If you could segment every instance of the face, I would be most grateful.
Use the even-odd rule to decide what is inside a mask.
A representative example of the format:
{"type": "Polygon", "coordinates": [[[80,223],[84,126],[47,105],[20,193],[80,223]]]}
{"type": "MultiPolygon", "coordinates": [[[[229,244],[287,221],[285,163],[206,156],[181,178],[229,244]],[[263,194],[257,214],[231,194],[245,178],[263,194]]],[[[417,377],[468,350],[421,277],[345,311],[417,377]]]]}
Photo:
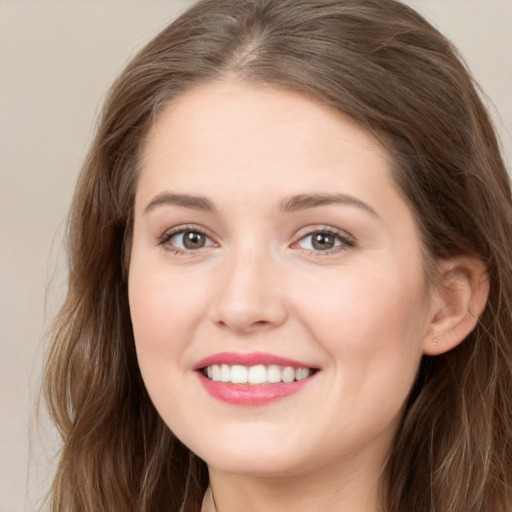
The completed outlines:
{"type": "Polygon", "coordinates": [[[129,277],[129,298],[138,359],[145,384],[158,411],[171,430],[213,470],[264,475],[285,475],[318,468],[381,465],[388,453],[429,333],[427,288],[424,276],[418,230],[411,212],[392,180],[389,154],[375,139],[345,118],[310,99],[291,92],[227,81],[195,87],[170,104],[154,123],[146,141],[136,196],[134,231],[129,277]]]}

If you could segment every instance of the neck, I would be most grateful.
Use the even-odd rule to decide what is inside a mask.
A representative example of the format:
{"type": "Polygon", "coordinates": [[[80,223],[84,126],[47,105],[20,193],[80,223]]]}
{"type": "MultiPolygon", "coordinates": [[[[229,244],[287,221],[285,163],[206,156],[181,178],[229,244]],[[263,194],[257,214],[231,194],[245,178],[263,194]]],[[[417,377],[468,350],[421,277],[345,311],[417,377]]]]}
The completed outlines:
{"type": "Polygon", "coordinates": [[[286,509],[296,512],[310,512],[315,509],[325,512],[337,512],[341,510],[349,510],[353,512],[383,512],[380,503],[382,474],[381,470],[370,475],[364,468],[353,468],[349,471],[329,472],[317,469],[309,474],[281,477],[259,477],[226,473],[210,468],[210,485],[203,501],[202,512],[260,512],[281,512],[286,509]]]}

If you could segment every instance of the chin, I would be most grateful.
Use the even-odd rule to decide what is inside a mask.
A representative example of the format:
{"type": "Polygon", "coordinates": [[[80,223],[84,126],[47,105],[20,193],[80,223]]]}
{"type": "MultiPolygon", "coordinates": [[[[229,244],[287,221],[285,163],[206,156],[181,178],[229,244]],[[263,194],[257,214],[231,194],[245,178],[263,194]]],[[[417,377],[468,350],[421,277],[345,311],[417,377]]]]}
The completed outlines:
{"type": "Polygon", "coordinates": [[[291,442],[291,439],[283,439],[283,436],[256,434],[253,429],[242,426],[238,434],[234,432],[220,436],[211,436],[204,435],[199,442],[186,443],[193,452],[206,462],[209,468],[220,471],[233,474],[260,476],[284,476],[298,473],[304,466],[304,451],[299,444],[291,442]]]}
{"type": "Polygon", "coordinates": [[[221,454],[212,454],[209,458],[205,460],[210,471],[213,470],[231,474],[264,478],[268,477],[271,478],[293,476],[298,474],[304,471],[304,465],[294,457],[283,456],[282,454],[276,454],[272,457],[265,457],[260,454],[258,455],[252,453],[236,454],[229,452],[224,452],[221,454]]]}

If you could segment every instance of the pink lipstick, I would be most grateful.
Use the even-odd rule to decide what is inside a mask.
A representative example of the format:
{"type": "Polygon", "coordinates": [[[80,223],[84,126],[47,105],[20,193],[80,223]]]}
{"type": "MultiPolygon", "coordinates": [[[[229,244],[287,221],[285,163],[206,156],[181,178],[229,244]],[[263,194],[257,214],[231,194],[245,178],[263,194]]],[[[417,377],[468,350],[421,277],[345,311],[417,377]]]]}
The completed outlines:
{"type": "Polygon", "coordinates": [[[194,366],[203,388],[212,396],[225,402],[238,405],[260,405],[267,404],[300,391],[312,378],[319,370],[302,362],[269,354],[257,352],[247,354],[239,353],[223,352],[203,359],[194,366]]]}

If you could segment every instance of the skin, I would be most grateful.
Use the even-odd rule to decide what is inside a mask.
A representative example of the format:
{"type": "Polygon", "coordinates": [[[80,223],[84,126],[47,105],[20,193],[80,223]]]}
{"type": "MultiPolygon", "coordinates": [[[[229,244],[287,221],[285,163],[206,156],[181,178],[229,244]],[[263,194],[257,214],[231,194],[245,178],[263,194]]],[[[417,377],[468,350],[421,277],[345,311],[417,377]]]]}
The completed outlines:
{"type": "Polygon", "coordinates": [[[292,92],[229,80],[197,86],[168,105],[148,133],[136,195],[134,231],[129,278],[130,306],[140,369],[153,402],[172,432],[208,464],[211,484],[202,511],[347,510],[354,512],[377,512],[382,472],[422,355],[444,352],[463,339],[458,331],[451,339],[448,333],[456,325],[465,332],[471,328],[467,315],[472,290],[478,282],[461,262],[447,262],[441,272],[451,276],[446,293],[430,290],[425,280],[418,228],[411,211],[392,180],[390,155],[375,139],[346,118],[311,99],[292,92]],[[302,361],[320,370],[300,392],[264,406],[242,406],[224,403],[204,392],[193,366],[203,358],[224,351],[244,353],[258,351],[302,361]],[[292,196],[315,193],[349,195],[350,201],[283,211],[281,205],[292,196]],[[165,236],[180,228],[206,233],[204,248],[185,250],[180,235],[165,236]],[[209,200],[212,210],[164,201],[161,194],[184,194],[209,200]],[[337,245],[330,251],[314,249],[310,234],[334,230],[337,245]]]}

